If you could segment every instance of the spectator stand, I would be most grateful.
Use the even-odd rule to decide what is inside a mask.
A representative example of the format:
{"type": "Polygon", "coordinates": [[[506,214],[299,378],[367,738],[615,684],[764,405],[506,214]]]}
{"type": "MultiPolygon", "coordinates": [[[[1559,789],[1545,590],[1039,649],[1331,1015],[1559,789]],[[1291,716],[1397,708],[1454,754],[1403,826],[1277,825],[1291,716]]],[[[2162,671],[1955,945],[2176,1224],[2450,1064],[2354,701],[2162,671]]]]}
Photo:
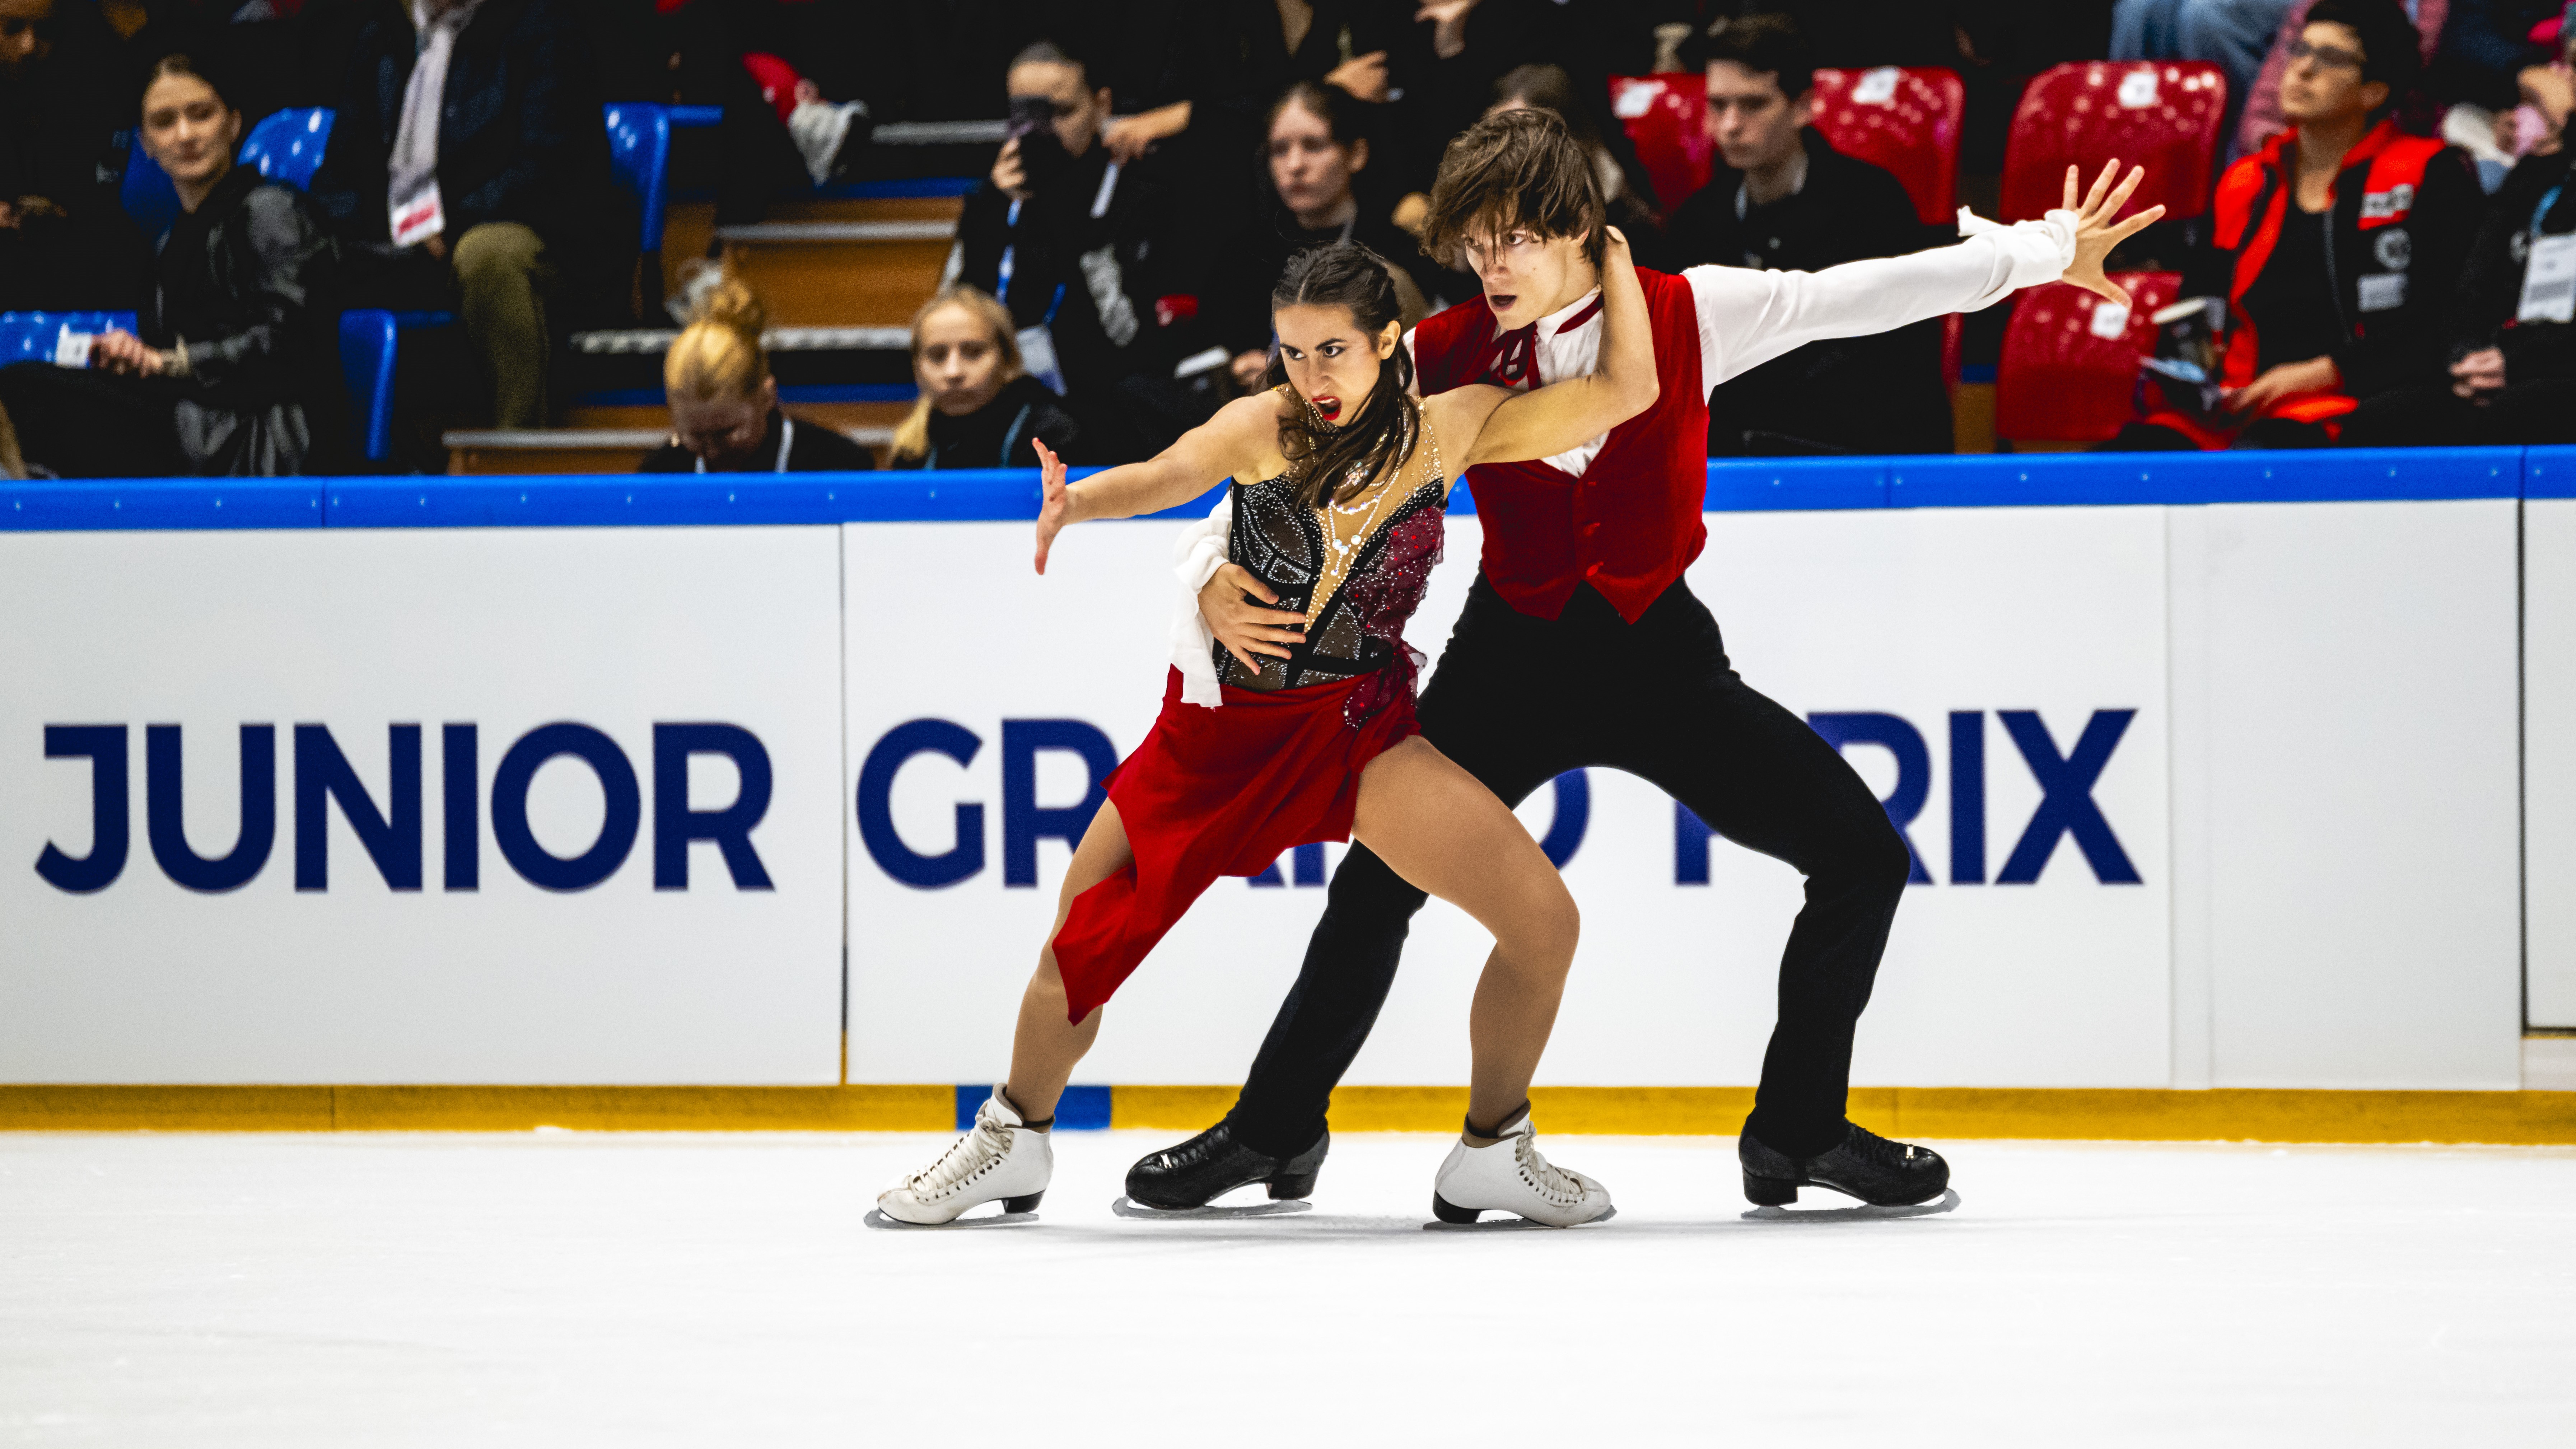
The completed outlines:
{"type": "Polygon", "coordinates": [[[1715,149],[1706,127],[1707,92],[1705,78],[1698,73],[1682,72],[1639,76],[1613,76],[1608,79],[1612,113],[1618,119],[1653,183],[1658,203],[1668,213],[1707,184],[1714,170],[1715,149]]]}
{"type": "Polygon", "coordinates": [[[2153,314],[2176,299],[2182,279],[2174,272],[2125,272],[2111,277],[2132,296],[2126,307],[2069,284],[2053,283],[2023,292],[2005,334],[1998,372],[1995,432],[2012,451],[2068,451],[2108,441],[2138,415],[2134,401],[2143,359],[2152,355],[2156,339],[2153,314]]]}
{"type": "Polygon", "coordinates": [[[2109,160],[2147,167],[2147,176],[2131,202],[2132,211],[2164,204],[2169,222],[2192,221],[2207,212],[2227,86],[2221,69],[2209,63],[2166,61],[2137,63],[2085,62],[2057,66],[2035,78],[2024,92],[2010,127],[1999,207],[2003,222],[2035,219],[2062,205],[2065,168],[2075,165],[2088,183],[2109,160]]]}
{"type": "Polygon", "coordinates": [[[1965,86],[1958,73],[1949,69],[1884,67],[1864,71],[1825,69],[1815,71],[1814,124],[1835,151],[1887,169],[1902,182],[1924,224],[1935,227],[1952,224],[1956,213],[1960,136],[1965,107],[1965,86]]]}

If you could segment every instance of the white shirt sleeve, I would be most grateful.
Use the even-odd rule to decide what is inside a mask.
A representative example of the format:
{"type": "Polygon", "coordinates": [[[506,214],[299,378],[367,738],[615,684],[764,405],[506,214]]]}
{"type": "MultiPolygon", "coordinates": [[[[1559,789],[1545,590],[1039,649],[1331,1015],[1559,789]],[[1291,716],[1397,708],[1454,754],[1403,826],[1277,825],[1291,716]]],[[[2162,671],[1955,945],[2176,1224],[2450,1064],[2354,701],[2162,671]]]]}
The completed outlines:
{"type": "Polygon", "coordinates": [[[1181,674],[1183,702],[1215,708],[1222,704],[1221,686],[1214,666],[1214,635],[1199,612],[1198,593],[1229,555],[1233,497],[1230,488],[1205,520],[1186,526],[1174,542],[1174,575],[1181,589],[1169,630],[1172,664],[1181,674]]]}
{"type": "Polygon", "coordinates": [[[1693,287],[1700,333],[1702,386],[1710,388],[1815,340],[1875,334],[1948,313],[1982,310],[2017,290],[2057,280],[2075,258],[2075,213],[2062,210],[2006,228],[1960,209],[1961,243],[1897,257],[1859,261],[1815,272],[1765,271],[1702,264],[1682,273],[1693,287]]]}

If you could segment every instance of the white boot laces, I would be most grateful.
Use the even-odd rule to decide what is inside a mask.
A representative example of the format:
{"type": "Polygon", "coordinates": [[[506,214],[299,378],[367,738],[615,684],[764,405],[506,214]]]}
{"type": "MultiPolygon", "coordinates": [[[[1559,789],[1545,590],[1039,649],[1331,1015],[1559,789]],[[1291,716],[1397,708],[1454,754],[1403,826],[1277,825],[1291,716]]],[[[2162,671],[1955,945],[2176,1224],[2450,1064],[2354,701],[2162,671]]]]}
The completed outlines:
{"type": "Polygon", "coordinates": [[[1583,1187],[1572,1175],[1553,1167],[1535,1147],[1534,1133],[1522,1132],[1515,1136],[1514,1153],[1523,1179],[1544,1198],[1559,1204],[1571,1204],[1583,1198],[1583,1187]]]}
{"type": "Polygon", "coordinates": [[[946,1195],[1006,1160],[1011,1146],[1009,1125],[996,1116],[980,1114],[975,1127],[956,1141],[932,1166],[910,1177],[906,1186],[918,1197],[927,1199],[946,1195]]]}

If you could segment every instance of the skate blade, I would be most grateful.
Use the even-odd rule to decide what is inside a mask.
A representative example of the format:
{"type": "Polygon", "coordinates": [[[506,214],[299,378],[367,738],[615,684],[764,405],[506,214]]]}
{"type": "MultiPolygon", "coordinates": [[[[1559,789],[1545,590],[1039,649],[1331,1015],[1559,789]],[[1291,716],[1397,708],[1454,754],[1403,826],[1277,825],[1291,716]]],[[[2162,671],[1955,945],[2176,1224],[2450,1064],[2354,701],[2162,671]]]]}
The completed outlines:
{"type": "Polygon", "coordinates": [[[1299,1213],[1312,1210],[1310,1202],[1295,1199],[1270,1201],[1236,1206],[1209,1205],[1190,1209],[1158,1209],[1137,1203],[1124,1194],[1110,1204],[1114,1214],[1120,1217],[1141,1220],[1214,1220],[1263,1217],[1299,1213]]]}
{"type": "Polygon", "coordinates": [[[1962,1200],[1956,1190],[1946,1190],[1939,1199],[1922,1204],[1891,1206],[1864,1205],[1840,1209],[1795,1210],[1775,1206],[1757,1207],[1742,1214],[1742,1220],[1766,1222],[1836,1222],[1903,1219],[1947,1213],[1957,1208],[1962,1200]]]}
{"type": "MultiPolygon", "coordinates": [[[[1480,1221],[1472,1223],[1452,1223],[1436,1220],[1422,1224],[1424,1231],[1469,1233],[1524,1230],[1565,1231],[1557,1226],[1517,1216],[1509,1216],[1490,1221],[1480,1221]]],[[[1597,1217],[1568,1227],[1577,1228],[1606,1223],[1617,1215],[1615,1204],[1597,1217]]]]}
{"type": "Polygon", "coordinates": [[[939,1224],[918,1224],[890,1217],[880,1209],[871,1208],[864,1216],[863,1221],[868,1228],[882,1230],[919,1230],[938,1231],[1020,1224],[1037,1221],[1038,1213],[1034,1211],[975,1217],[963,1217],[939,1224]]]}

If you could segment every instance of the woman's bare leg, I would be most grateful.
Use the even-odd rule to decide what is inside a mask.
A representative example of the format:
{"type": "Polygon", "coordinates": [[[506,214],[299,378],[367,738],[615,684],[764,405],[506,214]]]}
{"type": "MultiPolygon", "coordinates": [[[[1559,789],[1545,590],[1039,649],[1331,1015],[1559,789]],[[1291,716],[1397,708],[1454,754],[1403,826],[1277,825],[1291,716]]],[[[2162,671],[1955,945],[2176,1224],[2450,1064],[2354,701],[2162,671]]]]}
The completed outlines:
{"type": "Polygon", "coordinates": [[[1096,1008],[1078,1024],[1067,1023],[1067,993],[1051,946],[1078,896],[1132,864],[1133,855],[1115,804],[1103,802],[1078,846],[1059,895],[1058,908],[1037,968],[1025,992],[1018,1017],[1010,1073],[1004,1088],[1010,1104],[1030,1122],[1050,1119],[1077,1063],[1087,1054],[1098,1034],[1101,1012],[1096,1008]]]}
{"type": "Polygon", "coordinates": [[[1488,1135],[1526,1101],[1528,1088],[1552,1030],[1580,931],[1577,909],[1560,876],[1514,814],[1489,790],[1418,735],[1380,754],[1363,773],[1352,833],[1408,883],[1461,907],[1497,940],[1476,988],[1469,1025],[1473,1057],[1469,1122],[1488,1135]]]}

